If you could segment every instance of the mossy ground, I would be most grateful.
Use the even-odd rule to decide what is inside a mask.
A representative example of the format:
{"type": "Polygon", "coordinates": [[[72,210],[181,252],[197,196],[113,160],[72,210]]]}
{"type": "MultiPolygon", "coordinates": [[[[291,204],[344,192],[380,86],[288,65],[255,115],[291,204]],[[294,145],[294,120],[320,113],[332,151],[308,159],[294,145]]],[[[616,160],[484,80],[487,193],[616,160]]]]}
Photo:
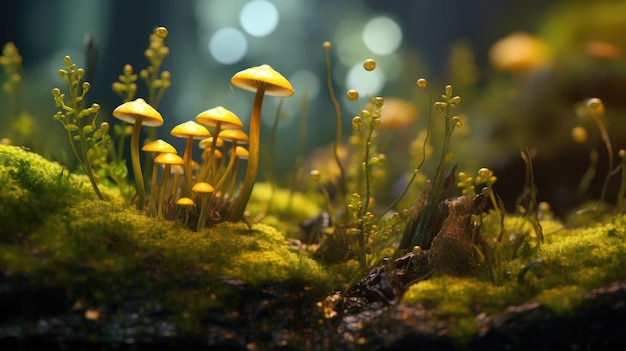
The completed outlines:
{"type": "MultiPolygon", "coordinates": [[[[456,277],[444,275],[438,275],[409,287],[403,299],[404,304],[422,303],[441,311],[440,318],[452,321],[450,335],[461,340],[469,341],[477,328],[476,316],[481,313],[492,315],[504,311],[507,307],[521,304],[533,300],[545,306],[556,315],[564,317],[575,313],[582,302],[586,293],[591,289],[604,286],[612,282],[623,280],[626,269],[626,216],[620,214],[608,223],[562,230],[562,224],[557,221],[545,221],[541,223],[545,232],[543,244],[519,258],[501,262],[495,273],[497,284],[493,283],[491,279],[481,279],[473,277],[456,277]],[[520,277],[520,272],[526,268],[526,273],[520,277]]],[[[519,227],[520,218],[509,218],[504,224],[510,229],[519,227]]]]}
{"type": "MultiPolygon", "coordinates": [[[[206,312],[223,310],[243,298],[213,282],[225,277],[255,286],[286,283],[321,297],[354,277],[346,277],[353,265],[326,267],[312,259],[304,252],[290,250],[285,239],[290,226],[268,216],[264,220],[278,225],[256,224],[251,230],[244,224],[223,223],[197,232],[189,230],[182,223],[149,217],[125,204],[113,188],[102,188],[109,201],[97,200],[86,177],[71,174],[61,166],[18,147],[0,145],[0,271],[14,293],[30,294],[35,300],[38,292],[46,294],[57,293],[69,308],[85,312],[93,310],[112,313],[110,300],[122,305],[129,300],[141,301],[146,306],[159,306],[175,316],[179,327],[193,331],[206,312]]],[[[623,278],[626,271],[626,216],[617,216],[601,224],[560,230],[561,222],[542,221],[545,234],[544,243],[513,260],[502,260],[493,275],[498,279],[457,277],[437,275],[411,286],[404,296],[403,303],[410,304],[420,303],[439,310],[438,319],[451,320],[450,336],[466,342],[476,330],[477,313],[497,314],[509,306],[535,299],[563,317],[574,312],[588,290],[623,278]],[[518,279],[519,271],[538,258],[542,261],[530,267],[522,279],[518,279]]],[[[291,204],[299,211],[294,217],[310,217],[305,198],[298,193],[291,204]]],[[[280,191],[271,213],[278,214],[287,210],[286,191],[280,191]]],[[[38,314],[36,305],[16,312],[22,318],[38,314]]],[[[521,219],[510,216],[506,222],[507,228],[519,228],[521,219]]],[[[267,189],[259,186],[260,203],[266,204],[267,189]]],[[[254,213],[264,212],[262,205],[254,213]]],[[[313,214],[319,207],[312,206],[313,214]]]]}
{"type": "Polygon", "coordinates": [[[253,285],[289,283],[323,293],[332,288],[334,280],[321,265],[303,253],[290,250],[283,234],[273,227],[263,224],[255,224],[251,230],[244,224],[222,223],[198,232],[187,229],[182,223],[149,217],[125,204],[112,189],[102,189],[111,202],[96,199],[86,177],[71,175],[62,166],[47,161],[38,155],[15,147],[2,145],[0,149],[0,237],[0,269],[10,281],[28,281],[15,289],[25,289],[51,287],[65,291],[70,302],[89,308],[97,308],[99,299],[117,290],[118,298],[137,299],[139,294],[153,292],[163,298],[170,309],[187,318],[196,320],[209,310],[224,308],[237,297],[232,295],[232,291],[213,290],[211,282],[226,277],[253,285]]]}

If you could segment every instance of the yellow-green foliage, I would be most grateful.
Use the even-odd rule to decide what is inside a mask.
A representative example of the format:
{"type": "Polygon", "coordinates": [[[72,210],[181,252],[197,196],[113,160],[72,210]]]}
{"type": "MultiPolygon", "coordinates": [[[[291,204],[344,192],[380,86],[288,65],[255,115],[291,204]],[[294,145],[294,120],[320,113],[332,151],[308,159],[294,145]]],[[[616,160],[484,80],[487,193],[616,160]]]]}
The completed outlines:
{"type": "Polygon", "coordinates": [[[267,210],[268,202],[272,202],[272,211],[288,217],[302,220],[315,217],[320,214],[320,208],[319,204],[321,200],[318,195],[306,196],[301,193],[293,193],[286,189],[278,188],[272,193],[271,185],[268,183],[256,183],[253,192],[249,206],[247,207],[251,213],[256,214],[261,213],[267,210]]]}
{"type": "MultiPolygon", "coordinates": [[[[626,271],[626,216],[622,215],[614,219],[613,223],[585,228],[566,229],[555,231],[561,225],[557,222],[542,222],[545,233],[545,242],[529,256],[522,257],[509,262],[501,262],[501,270],[506,279],[498,286],[487,280],[437,275],[428,280],[420,282],[410,287],[404,297],[403,303],[422,303],[439,309],[443,314],[437,318],[450,319],[454,323],[449,334],[466,341],[476,329],[474,317],[480,310],[493,315],[510,306],[533,300],[540,302],[557,315],[567,315],[573,313],[583,300],[585,293],[590,289],[606,285],[610,282],[623,279],[626,271]],[[537,259],[542,260],[527,271],[522,280],[518,281],[518,274],[526,265],[537,259]]],[[[507,221],[507,230],[512,226],[518,227],[513,218],[507,221]]]]}
{"type": "Polygon", "coordinates": [[[272,190],[270,183],[256,183],[249,203],[247,209],[252,217],[259,215],[263,215],[262,222],[273,226],[288,234],[291,232],[295,234],[300,229],[290,227],[289,223],[294,223],[299,224],[301,221],[314,218],[321,212],[320,204],[322,201],[318,194],[309,194],[308,196],[298,192],[292,192],[286,189],[279,188],[272,190]],[[280,219],[289,218],[289,222],[280,219]],[[268,208],[270,203],[272,209],[268,208]]]}
{"type": "MultiPolygon", "coordinates": [[[[220,284],[213,284],[224,277],[241,280],[250,284],[291,282],[312,287],[319,292],[325,292],[335,284],[318,263],[305,255],[290,250],[283,234],[272,227],[262,224],[255,225],[251,230],[243,223],[222,223],[199,232],[190,231],[180,223],[146,216],[143,212],[127,207],[119,196],[105,188],[106,193],[113,201],[97,200],[86,177],[70,176],[61,166],[49,162],[37,155],[12,146],[0,146],[0,220],[3,224],[0,233],[0,270],[9,276],[25,276],[40,288],[48,286],[60,287],[71,296],[80,296],[80,284],[88,284],[96,290],[106,290],[107,286],[128,284],[135,279],[142,290],[162,294],[175,311],[194,312],[197,317],[203,309],[223,306],[220,284]],[[178,290],[180,281],[192,282],[196,288],[178,290]]],[[[119,293],[132,300],[135,290],[122,287],[119,293]]],[[[232,291],[223,294],[228,296],[227,300],[233,300],[232,291]]]]}
{"type": "MultiPolygon", "coordinates": [[[[15,232],[29,231],[29,226],[35,226],[57,208],[78,200],[95,198],[92,190],[83,186],[81,182],[89,184],[88,178],[71,175],[60,165],[52,163],[35,153],[29,152],[17,147],[0,144],[0,224],[0,235],[15,232]]],[[[5,237],[0,237],[0,241],[4,241],[5,237]]]]}

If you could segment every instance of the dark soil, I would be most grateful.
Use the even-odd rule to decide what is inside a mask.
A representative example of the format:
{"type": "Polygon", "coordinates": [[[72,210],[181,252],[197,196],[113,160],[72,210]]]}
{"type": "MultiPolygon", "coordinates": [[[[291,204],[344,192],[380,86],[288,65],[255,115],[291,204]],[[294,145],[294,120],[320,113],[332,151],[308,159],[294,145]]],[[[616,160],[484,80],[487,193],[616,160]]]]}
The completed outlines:
{"type": "Polygon", "coordinates": [[[385,265],[374,270],[345,294],[333,293],[320,301],[298,283],[253,287],[239,281],[224,279],[213,282],[231,291],[234,297],[232,307],[208,312],[196,328],[178,328],[176,315],[153,299],[147,300],[143,294],[131,293],[123,304],[101,297],[99,309],[103,314],[95,320],[85,318],[84,312],[77,309],[63,292],[51,287],[28,291],[16,291],[4,275],[0,282],[0,349],[5,350],[302,350],[445,350],[461,349],[482,350],[588,350],[623,349],[626,345],[626,283],[619,282],[588,292],[583,305],[571,316],[558,316],[534,301],[511,307],[496,315],[476,313],[477,332],[469,342],[461,344],[447,336],[451,321],[433,317],[441,315],[438,311],[420,304],[410,305],[398,303],[393,287],[396,273],[385,265]]]}

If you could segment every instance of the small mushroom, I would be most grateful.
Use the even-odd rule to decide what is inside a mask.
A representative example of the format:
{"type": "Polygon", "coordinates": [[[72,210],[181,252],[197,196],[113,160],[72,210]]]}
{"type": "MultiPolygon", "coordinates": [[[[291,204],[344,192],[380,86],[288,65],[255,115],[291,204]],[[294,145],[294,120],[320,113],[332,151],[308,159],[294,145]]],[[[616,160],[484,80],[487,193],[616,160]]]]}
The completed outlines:
{"type": "MultiPolygon", "coordinates": [[[[214,137],[210,137],[200,140],[200,141],[198,145],[200,149],[206,149],[212,147],[214,137]]],[[[224,140],[218,137],[215,143],[215,146],[219,148],[224,146],[224,140]]]]}
{"type": "Polygon", "coordinates": [[[214,188],[209,183],[203,182],[198,182],[192,187],[192,191],[197,194],[198,194],[201,199],[201,208],[199,217],[197,225],[197,231],[200,232],[204,228],[206,220],[206,213],[208,209],[208,205],[209,195],[214,192],[214,188]]]}
{"type": "Polygon", "coordinates": [[[131,159],[134,176],[137,188],[137,192],[138,198],[136,208],[143,211],[145,199],[145,188],[141,166],[139,151],[139,140],[141,128],[143,126],[157,127],[163,125],[164,121],[160,113],[141,98],[124,103],[116,108],[113,112],[113,116],[121,120],[134,125],[131,137],[131,159]]]}
{"type": "Polygon", "coordinates": [[[245,208],[252,192],[258,171],[261,118],[261,113],[262,103],[264,95],[283,97],[288,97],[293,95],[294,91],[289,81],[271,67],[265,64],[260,66],[252,67],[237,73],[231,78],[231,83],[239,88],[256,93],[251,114],[249,136],[250,136],[249,155],[249,161],[241,191],[233,209],[229,216],[229,220],[234,221],[242,220],[245,208]]]}
{"type": "Polygon", "coordinates": [[[179,206],[183,207],[185,211],[185,226],[187,226],[189,221],[189,212],[190,214],[192,208],[195,206],[195,202],[190,198],[186,197],[181,197],[183,198],[178,199],[176,203],[179,206]]]}
{"type": "Polygon", "coordinates": [[[161,180],[158,185],[156,202],[157,206],[157,216],[163,218],[164,216],[163,209],[164,203],[166,199],[166,194],[170,193],[169,189],[172,185],[171,178],[171,170],[173,166],[178,166],[183,165],[184,161],[181,157],[174,153],[160,153],[154,160],[155,164],[164,166],[163,174],[161,180]]]}
{"type": "MultiPolygon", "coordinates": [[[[214,108],[206,110],[197,115],[195,119],[196,122],[209,127],[214,127],[214,135],[219,135],[221,128],[230,129],[241,129],[243,126],[241,121],[238,116],[229,110],[221,106],[218,106],[214,108]]],[[[215,162],[213,157],[217,139],[212,139],[211,150],[207,167],[207,169],[213,172],[212,177],[215,178],[215,162]]],[[[208,171],[200,173],[206,173],[208,171]]],[[[206,174],[204,174],[205,178],[206,174]]]]}
{"type": "Polygon", "coordinates": [[[193,139],[202,139],[210,137],[209,131],[203,126],[193,121],[188,121],[174,127],[170,132],[172,136],[186,139],[186,147],[183,155],[184,163],[183,167],[184,171],[184,182],[182,195],[187,197],[191,195],[192,171],[192,145],[193,139]]]}
{"type": "MultiPolygon", "coordinates": [[[[162,153],[170,153],[177,154],[177,151],[174,146],[161,139],[158,139],[145,144],[142,148],[142,151],[147,152],[154,153],[155,158],[162,153]]],[[[158,164],[153,161],[153,167],[151,181],[151,188],[150,213],[153,217],[157,212],[157,208],[156,204],[158,199],[157,186],[158,164]]]]}

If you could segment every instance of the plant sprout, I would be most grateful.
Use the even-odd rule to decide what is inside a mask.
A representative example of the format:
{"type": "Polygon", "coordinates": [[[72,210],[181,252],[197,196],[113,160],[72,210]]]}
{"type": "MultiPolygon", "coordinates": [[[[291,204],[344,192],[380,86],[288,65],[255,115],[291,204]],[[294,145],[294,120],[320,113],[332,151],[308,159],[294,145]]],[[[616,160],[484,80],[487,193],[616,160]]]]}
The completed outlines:
{"type": "Polygon", "coordinates": [[[104,197],[99,189],[97,176],[89,157],[89,153],[91,149],[98,148],[100,143],[107,142],[108,131],[97,127],[96,122],[97,115],[100,110],[100,106],[94,102],[90,107],[85,108],[85,97],[91,86],[88,82],[81,82],[85,72],[83,68],[77,68],[76,64],[72,63],[70,56],[65,56],[64,61],[65,67],[58,71],[59,77],[65,82],[69,95],[69,104],[64,103],[66,95],[58,88],[54,88],[52,91],[56,107],[62,108],[52,117],[63,125],[66,131],[69,144],[74,155],[88,177],[93,188],[98,198],[104,201],[104,197]]]}

